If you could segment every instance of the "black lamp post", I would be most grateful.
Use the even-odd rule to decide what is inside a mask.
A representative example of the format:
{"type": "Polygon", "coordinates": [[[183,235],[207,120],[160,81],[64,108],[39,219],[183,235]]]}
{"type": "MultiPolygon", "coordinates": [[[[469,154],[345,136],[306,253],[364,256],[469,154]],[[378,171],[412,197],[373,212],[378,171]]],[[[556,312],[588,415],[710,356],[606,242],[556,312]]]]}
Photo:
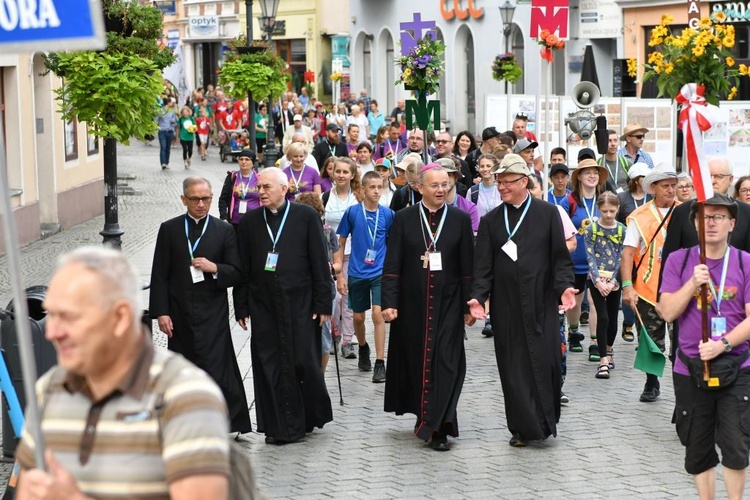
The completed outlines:
{"type": "MultiPolygon", "coordinates": [[[[259,18],[260,25],[267,37],[268,45],[268,51],[273,50],[272,43],[272,39],[276,17],[280,0],[260,0],[262,14],[259,18]]],[[[269,96],[268,103],[268,113],[267,138],[264,153],[264,167],[270,167],[274,166],[279,156],[279,152],[275,143],[275,125],[273,117],[273,102],[271,96],[269,96]]],[[[280,108],[279,113],[284,112],[280,108]]]]}
{"type": "MultiPolygon", "coordinates": [[[[503,24],[503,32],[505,39],[505,53],[509,52],[509,39],[512,28],[512,21],[516,7],[507,0],[506,0],[504,4],[498,7],[500,12],[501,17],[503,24]]],[[[505,93],[508,94],[508,83],[506,79],[505,84],[505,93]]]]}
{"type": "MultiPolygon", "coordinates": [[[[248,123],[249,141],[252,149],[256,150],[256,135],[254,119],[255,113],[255,107],[252,92],[248,91],[248,117],[249,125],[248,123]]],[[[246,12],[246,47],[251,47],[253,39],[253,26],[252,22],[253,18],[252,10],[253,0],[245,0],[246,12]]]]}

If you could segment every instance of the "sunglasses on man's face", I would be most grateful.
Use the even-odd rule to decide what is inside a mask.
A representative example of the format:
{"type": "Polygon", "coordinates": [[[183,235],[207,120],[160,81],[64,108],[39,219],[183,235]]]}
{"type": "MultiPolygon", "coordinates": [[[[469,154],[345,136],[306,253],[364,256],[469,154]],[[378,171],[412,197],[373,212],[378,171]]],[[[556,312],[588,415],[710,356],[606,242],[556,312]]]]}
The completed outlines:
{"type": "Polygon", "coordinates": [[[632,135],[631,137],[633,137],[637,139],[641,140],[645,138],[645,134],[640,134],[636,135],[632,135]]]}

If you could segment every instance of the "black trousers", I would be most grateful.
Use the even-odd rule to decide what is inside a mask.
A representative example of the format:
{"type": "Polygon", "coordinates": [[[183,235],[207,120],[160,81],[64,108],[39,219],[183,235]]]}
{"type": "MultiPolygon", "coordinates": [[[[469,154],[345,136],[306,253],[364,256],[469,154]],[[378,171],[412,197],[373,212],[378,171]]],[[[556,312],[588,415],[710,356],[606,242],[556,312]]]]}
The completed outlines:
{"type": "Polygon", "coordinates": [[[602,358],[607,355],[607,347],[612,347],[617,336],[617,320],[621,295],[621,289],[615,290],[605,297],[603,297],[592,281],[588,279],[587,283],[596,312],[597,316],[597,326],[596,331],[599,354],[602,358]]]}

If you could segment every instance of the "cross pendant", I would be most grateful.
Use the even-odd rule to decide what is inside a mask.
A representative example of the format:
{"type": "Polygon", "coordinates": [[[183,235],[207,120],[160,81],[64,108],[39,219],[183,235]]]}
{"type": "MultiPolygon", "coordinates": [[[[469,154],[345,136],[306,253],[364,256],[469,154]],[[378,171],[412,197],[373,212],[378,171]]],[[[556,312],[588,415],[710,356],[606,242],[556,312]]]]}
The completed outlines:
{"type": "Polygon", "coordinates": [[[429,260],[429,251],[425,251],[424,255],[420,256],[420,260],[424,261],[423,262],[423,268],[426,269],[428,268],[429,260]]]}

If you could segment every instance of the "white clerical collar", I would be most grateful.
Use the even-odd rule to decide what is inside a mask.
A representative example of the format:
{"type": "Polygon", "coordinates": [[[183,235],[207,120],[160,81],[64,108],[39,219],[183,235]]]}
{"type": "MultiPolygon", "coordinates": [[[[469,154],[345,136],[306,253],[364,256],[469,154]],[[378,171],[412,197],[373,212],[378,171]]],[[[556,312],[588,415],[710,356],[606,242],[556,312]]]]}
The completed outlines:
{"type": "Polygon", "coordinates": [[[531,194],[527,194],[527,197],[519,204],[517,205],[513,204],[514,208],[518,209],[526,203],[530,195],[531,194]]]}
{"type": "Polygon", "coordinates": [[[426,206],[423,201],[420,201],[421,204],[424,208],[429,214],[434,214],[436,213],[446,206],[445,202],[439,207],[435,210],[433,210],[426,206]]]}
{"type": "Polygon", "coordinates": [[[277,209],[268,208],[269,211],[273,214],[278,214],[279,210],[280,210],[284,207],[287,202],[286,200],[282,203],[281,207],[280,205],[277,209]]]}
{"type": "Polygon", "coordinates": [[[208,216],[205,216],[201,218],[197,218],[193,217],[188,211],[187,215],[197,224],[199,224],[202,219],[203,221],[203,219],[208,216]]]}

